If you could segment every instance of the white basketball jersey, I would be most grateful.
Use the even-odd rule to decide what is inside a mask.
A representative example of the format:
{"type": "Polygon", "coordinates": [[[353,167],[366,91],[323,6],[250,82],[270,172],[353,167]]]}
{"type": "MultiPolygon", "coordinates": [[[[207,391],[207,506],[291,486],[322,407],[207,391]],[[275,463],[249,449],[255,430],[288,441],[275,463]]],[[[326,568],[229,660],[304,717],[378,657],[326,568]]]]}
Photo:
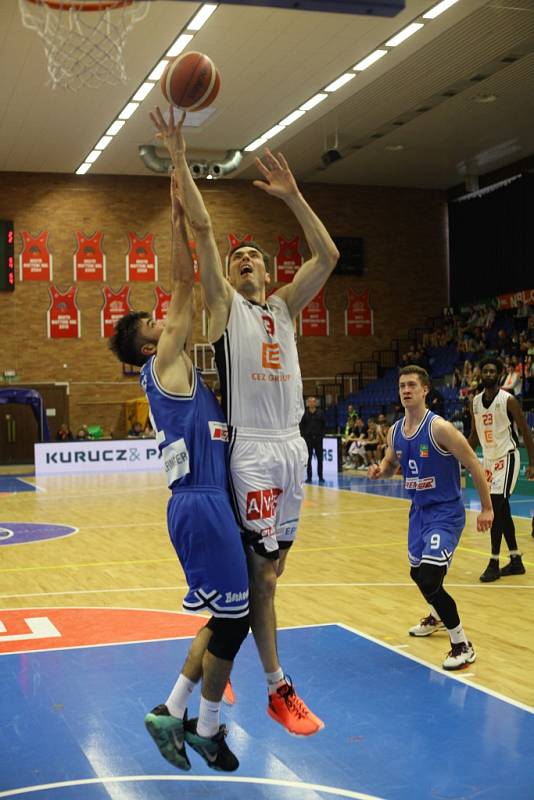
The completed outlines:
{"type": "Polygon", "coordinates": [[[518,436],[515,424],[508,415],[507,402],[510,394],[500,389],[488,409],[482,404],[483,392],[476,395],[473,401],[473,412],[476,429],[485,459],[498,459],[518,447],[518,436]]]}
{"type": "Polygon", "coordinates": [[[298,425],[304,411],[301,376],[296,345],[294,325],[285,301],[273,294],[263,306],[251,302],[234,292],[227,328],[221,338],[214,344],[223,404],[229,426],[236,428],[283,430],[298,425]]]}

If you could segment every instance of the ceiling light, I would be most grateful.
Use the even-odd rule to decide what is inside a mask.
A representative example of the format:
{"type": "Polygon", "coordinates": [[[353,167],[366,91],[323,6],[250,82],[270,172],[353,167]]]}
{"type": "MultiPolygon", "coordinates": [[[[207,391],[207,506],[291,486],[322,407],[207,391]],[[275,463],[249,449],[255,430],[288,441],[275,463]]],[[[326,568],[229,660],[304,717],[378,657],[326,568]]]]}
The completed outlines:
{"type": "Polygon", "coordinates": [[[144,82],[139,88],[135,94],[132,99],[133,101],[142,102],[148,95],[155,85],[155,83],[149,82],[144,82]]]}
{"type": "Polygon", "coordinates": [[[125,122],[124,120],[117,120],[112,123],[112,124],[108,129],[106,132],[106,135],[113,136],[120,131],[123,126],[124,126],[125,122]]]}
{"type": "Polygon", "coordinates": [[[324,88],[326,92],[335,92],[355,77],[354,73],[344,73],[344,74],[324,88]]]}
{"type": "Polygon", "coordinates": [[[91,167],[91,164],[86,162],[87,163],[84,163],[76,170],[76,174],[82,175],[86,173],[91,167]]]}
{"type": "Polygon", "coordinates": [[[112,140],[112,138],[114,137],[105,135],[99,141],[95,146],[94,150],[104,150],[109,144],[112,140]]]}
{"type": "Polygon", "coordinates": [[[489,104],[493,103],[497,100],[497,96],[493,94],[489,93],[485,93],[476,96],[473,98],[474,102],[481,104],[489,104]]]}
{"type": "Polygon", "coordinates": [[[297,109],[286,117],[281,120],[279,124],[285,127],[290,125],[303,116],[306,112],[300,109],[297,109]]]}
{"type": "Polygon", "coordinates": [[[135,112],[139,106],[139,103],[129,102],[120,113],[117,117],[122,120],[126,120],[130,118],[135,112]]]}
{"type": "Polygon", "coordinates": [[[414,34],[424,26],[422,23],[412,23],[386,42],[386,46],[390,47],[394,47],[398,45],[414,34]]]}
{"type": "Polygon", "coordinates": [[[366,69],[374,63],[385,55],[386,55],[388,51],[381,49],[377,49],[353,67],[353,70],[358,71],[362,71],[366,69]]]}
{"type": "Polygon", "coordinates": [[[102,152],[101,150],[94,150],[89,153],[89,155],[85,158],[86,163],[93,164],[100,156],[102,152]]]}
{"type": "Polygon", "coordinates": [[[210,172],[208,175],[207,173],[206,179],[209,180],[213,180],[214,178],[214,177],[210,172]]]}
{"type": "Polygon", "coordinates": [[[245,146],[244,151],[251,152],[257,149],[266,141],[264,137],[262,136],[255,140],[250,144],[246,147],[245,146]]]}
{"type": "Polygon", "coordinates": [[[300,106],[300,110],[307,111],[311,110],[313,108],[328,97],[328,95],[324,93],[318,93],[300,106]]]}
{"type": "Polygon", "coordinates": [[[167,59],[162,59],[152,71],[148,77],[148,80],[152,81],[156,81],[160,78],[164,71],[168,63],[169,63],[167,59]]]}
{"type": "Polygon", "coordinates": [[[193,35],[187,34],[180,34],[177,38],[169,50],[167,52],[165,56],[174,57],[181,53],[190,42],[193,39],[193,35]]]}
{"type": "Polygon", "coordinates": [[[425,19],[434,19],[447,10],[459,0],[443,0],[431,9],[423,14],[422,17],[425,19]]]}
{"type": "Polygon", "coordinates": [[[187,29],[196,31],[200,30],[205,23],[217,8],[219,4],[213,3],[205,3],[193,19],[190,24],[187,25],[187,29]]]}
{"type": "Polygon", "coordinates": [[[278,124],[265,133],[264,133],[262,137],[265,141],[275,136],[283,130],[284,130],[284,126],[280,124],[278,124]]]}
{"type": "Polygon", "coordinates": [[[405,145],[399,143],[397,144],[389,144],[385,146],[385,150],[389,151],[390,152],[397,152],[401,151],[405,149],[405,145]]]}

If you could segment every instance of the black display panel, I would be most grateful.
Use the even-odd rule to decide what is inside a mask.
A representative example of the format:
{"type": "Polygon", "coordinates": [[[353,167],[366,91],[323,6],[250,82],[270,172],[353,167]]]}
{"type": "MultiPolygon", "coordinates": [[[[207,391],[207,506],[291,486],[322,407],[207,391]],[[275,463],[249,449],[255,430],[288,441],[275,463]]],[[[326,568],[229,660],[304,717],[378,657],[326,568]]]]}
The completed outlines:
{"type": "Polygon", "coordinates": [[[15,287],[15,273],[14,250],[14,228],[13,221],[5,220],[0,220],[0,291],[14,291],[15,287]]]}
{"type": "Polygon", "coordinates": [[[340,237],[332,236],[333,240],[340,254],[339,260],[333,272],[334,275],[360,275],[364,274],[364,254],[363,239],[359,237],[340,237]]]}

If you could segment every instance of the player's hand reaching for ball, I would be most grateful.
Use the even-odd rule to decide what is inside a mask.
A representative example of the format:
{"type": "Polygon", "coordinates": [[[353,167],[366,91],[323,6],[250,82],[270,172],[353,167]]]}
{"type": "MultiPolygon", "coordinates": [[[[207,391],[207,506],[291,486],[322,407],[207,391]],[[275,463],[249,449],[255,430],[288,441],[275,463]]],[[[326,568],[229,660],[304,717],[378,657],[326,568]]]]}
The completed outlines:
{"type": "Polygon", "coordinates": [[[183,123],[186,115],[186,111],[178,111],[178,115],[175,119],[175,110],[173,106],[169,106],[169,118],[166,122],[161,111],[157,106],[154,112],[150,112],[150,117],[158,131],[156,138],[160,139],[168,151],[173,161],[177,158],[185,155],[186,147],[182,132],[183,123]]]}
{"type": "Polygon", "coordinates": [[[370,479],[374,479],[374,480],[378,479],[381,475],[381,472],[380,465],[376,464],[371,464],[368,469],[367,476],[370,479]]]}
{"type": "Polygon", "coordinates": [[[299,195],[299,190],[297,184],[284,156],[279,152],[276,157],[267,147],[262,161],[256,157],[255,162],[259,170],[265,178],[265,181],[258,180],[253,182],[253,185],[278,198],[286,198],[292,195],[299,195]]]}
{"type": "Polygon", "coordinates": [[[492,525],[494,517],[493,509],[482,509],[477,516],[477,530],[481,532],[485,531],[490,529],[492,525]]]}

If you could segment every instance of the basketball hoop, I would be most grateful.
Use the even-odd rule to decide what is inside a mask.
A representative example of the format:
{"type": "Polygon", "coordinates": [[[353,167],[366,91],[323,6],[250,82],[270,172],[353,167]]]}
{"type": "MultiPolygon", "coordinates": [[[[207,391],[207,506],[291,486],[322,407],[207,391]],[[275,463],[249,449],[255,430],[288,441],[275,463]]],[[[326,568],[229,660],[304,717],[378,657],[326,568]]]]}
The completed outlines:
{"type": "Polygon", "coordinates": [[[82,88],[97,88],[104,84],[113,85],[126,80],[123,58],[123,52],[127,35],[135,24],[143,19],[148,12],[149,4],[147,0],[60,0],[19,0],[23,25],[28,29],[36,31],[43,41],[48,62],[49,85],[54,89],[60,87],[76,91],[82,88]]]}

